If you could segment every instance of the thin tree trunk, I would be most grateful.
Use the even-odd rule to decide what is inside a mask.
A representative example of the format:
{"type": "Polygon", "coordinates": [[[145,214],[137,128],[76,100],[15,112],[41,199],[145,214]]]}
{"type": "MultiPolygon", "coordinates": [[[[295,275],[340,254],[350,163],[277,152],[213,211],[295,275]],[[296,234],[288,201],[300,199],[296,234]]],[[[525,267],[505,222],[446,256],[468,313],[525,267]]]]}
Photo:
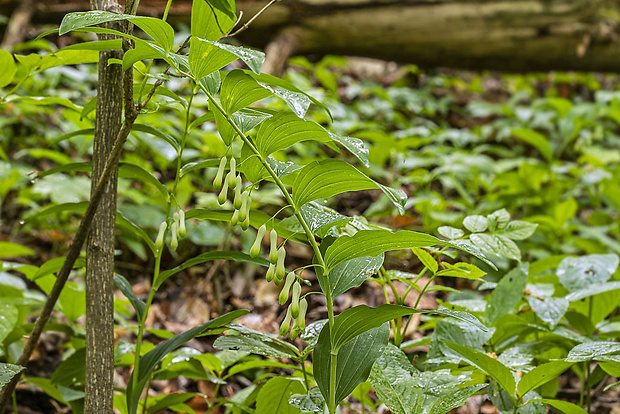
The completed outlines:
{"type": "MultiPolygon", "coordinates": [[[[86,360],[85,414],[113,413],[114,338],[113,301],[114,243],[117,183],[117,167],[108,184],[92,226],[87,245],[86,270],[86,360]]],[[[92,189],[100,179],[105,163],[120,129],[123,103],[122,70],[120,65],[107,65],[109,58],[122,59],[122,51],[102,51],[100,55],[98,71],[97,106],[92,166],[92,189]]],[[[92,10],[103,10],[121,13],[121,9],[116,0],[91,0],[92,10]]],[[[120,21],[109,24],[111,28],[122,30],[120,21]]],[[[101,40],[113,37],[109,35],[100,35],[101,40]]]]}

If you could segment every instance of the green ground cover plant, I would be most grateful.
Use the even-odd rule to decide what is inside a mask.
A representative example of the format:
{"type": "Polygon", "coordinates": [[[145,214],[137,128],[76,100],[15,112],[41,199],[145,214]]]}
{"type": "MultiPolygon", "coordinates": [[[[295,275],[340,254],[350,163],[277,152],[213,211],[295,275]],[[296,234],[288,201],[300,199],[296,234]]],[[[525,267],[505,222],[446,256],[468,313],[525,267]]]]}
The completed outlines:
{"type": "MultiPolygon", "coordinates": [[[[544,75],[488,77],[502,86],[485,89],[483,76],[427,75],[412,66],[392,85],[353,79],[340,58],[326,58],[315,66],[298,57],[283,79],[260,73],[264,54],[224,41],[236,22],[234,3],[194,1],[189,37],[177,32],[163,19],[98,12],[68,14],[56,34],[114,33],[95,24],[127,18],[144,33],[122,60],[107,62],[135,72],[135,101],[145,103],[125,147],[118,191],[119,262],[136,261],[153,273],[145,295],[135,294],[127,272],[145,274],[120,264],[113,280],[125,298],[115,300],[117,326],[130,332],[116,344],[115,365],[127,373],[126,387],[117,387],[115,407],[120,413],[198,412],[189,402],[202,398],[207,411],[274,413],[376,411],[381,403],[394,413],[446,413],[483,393],[501,413],[592,412],[593,399],[605,391],[616,392],[620,370],[618,241],[619,97],[612,79],[593,75],[566,75],[547,86],[544,75]],[[222,261],[233,267],[247,266],[277,290],[279,335],[234,323],[250,311],[225,305],[218,316],[176,334],[149,324],[149,317],[165,289],[189,271],[222,261]],[[214,383],[211,396],[194,389],[176,393],[144,394],[155,382],[180,377],[214,383]],[[341,300],[363,285],[379,286],[384,304],[342,306],[341,300]],[[575,400],[559,395],[561,375],[577,378],[581,388],[575,400]],[[211,336],[212,352],[200,352],[187,342],[211,336]],[[419,306],[425,294],[440,294],[433,310],[419,306]],[[412,339],[408,328],[420,313],[419,335],[412,339]],[[233,395],[223,393],[222,387],[234,382],[238,391],[233,395]],[[586,84],[591,96],[573,91],[586,84]],[[398,265],[402,259],[412,263],[403,271],[398,265]]],[[[64,262],[67,244],[88,204],[94,110],[92,64],[102,47],[120,49],[123,41],[83,42],[44,54],[0,53],[5,70],[0,76],[0,108],[5,112],[0,163],[2,215],[11,241],[1,241],[0,384],[4,385],[23,368],[16,364],[32,323],[64,262]],[[33,250],[28,238],[46,243],[43,248],[33,250]]],[[[50,376],[26,375],[22,379],[78,413],[83,411],[85,346],[83,260],[78,260],[57,304],[57,317],[45,330],[66,335],[62,360],[50,376]]]]}

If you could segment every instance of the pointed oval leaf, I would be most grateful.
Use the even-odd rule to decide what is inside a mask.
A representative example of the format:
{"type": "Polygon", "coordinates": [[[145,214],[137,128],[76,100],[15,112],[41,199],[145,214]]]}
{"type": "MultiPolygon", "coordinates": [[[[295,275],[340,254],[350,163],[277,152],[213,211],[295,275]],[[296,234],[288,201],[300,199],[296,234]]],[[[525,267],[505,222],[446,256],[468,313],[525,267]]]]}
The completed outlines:
{"type": "Polygon", "coordinates": [[[243,47],[230,45],[193,36],[190,41],[189,64],[191,70],[197,80],[201,80],[204,77],[222,68],[237,59],[241,59],[254,73],[260,73],[261,68],[265,57],[264,53],[256,50],[243,47]]]}
{"type": "MultiPolygon", "coordinates": [[[[382,352],[389,339],[389,325],[386,323],[360,334],[341,348],[338,353],[336,364],[336,399],[337,403],[348,396],[358,385],[366,380],[370,374],[373,365],[382,352]]],[[[329,325],[325,324],[319,336],[313,355],[313,361],[315,380],[325,400],[329,402],[329,387],[331,374],[330,365],[331,350],[329,325]]]]}
{"type": "Polygon", "coordinates": [[[518,396],[523,396],[528,392],[535,389],[556,378],[566,370],[571,367],[574,363],[560,360],[553,361],[540,365],[523,375],[518,384],[517,389],[518,396]]]}
{"type": "MultiPolygon", "coordinates": [[[[293,84],[275,76],[264,73],[260,73],[251,72],[246,70],[245,72],[254,77],[258,81],[265,84],[273,86],[277,86],[289,91],[306,95],[313,103],[321,108],[325,111],[332,121],[334,120],[328,108],[322,103],[310,95],[309,95],[293,85],[293,84]]],[[[296,109],[292,109],[297,113],[298,113],[296,109]]]]}
{"type": "Polygon", "coordinates": [[[117,273],[114,273],[114,281],[116,285],[130,302],[136,312],[138,320],[142,320],[144,312],[146,306],[145,302],[138,298],[134,294],[130,283],[121,275],[117,273]]]}
{"type": "Polygon", "coordinates": [[[70,13],[65,16],[62,21],[59,30],[59,36],[71,31],[96,25],[102,23],[121,20],[129,20],[154,39],[157,44],[167,52],[171,49],[174,41],[174,30],[168,23],[160,19],[150,17],[119,14],[103,11],[90,11],[86,12],[80,12],[70,13]]]}
{"type": "Polygon", "coordinates": [[[0,389],[10,382],[15,376],[25,369],[25,367],[20,366],[7,363],[0,362],[0,389]]]}
{"type": "Polygon", "coordinates": [[[577,257],[566,257],[560,264],[557,270],[557,275],[562,285],[567,289],[572,292],[594,285],[606,282],[617,269],[619,262],[618,255],[614,254],[594,254],[592,255],[577,257]]]}
{"type": "Polygon", "coordinates": [[[258,394],[256,402],[256,414],[272,414],[276,413],[287,414],[297,414],[302,412],[300,410],[289,403],[289,399],[292,395],[297,394],[305,393],[305,387],[300,379],[281,376],[269,379],[262,387],[258,394]]]}
{"type": "Polygon", "coordinates": [[[592,341],[579,344],[572,348],[565,360],[568,362],[580,362],[589,361],[601,356],[612,354],[620,352],[620,342],[596,341],[592,341]]]}
{"type": "Polygon", "coordinates": [[[483,232],[487,230],[487,221],[486,217],[479,215],[471,215],[473,216],[468,216],[463,220],[463,224],[466,229],[474,233],[483,232]]]}
{"type": "Polygon", "coordinates": [[[293,186],[292,198],[297,209],[311,201],[319,199],[325,199],[344,192],[372,189],[381,189],[398,209],[400,213],[404,215],[404,207],[407,197],[401,190],[395,190],[379,184],[346,162],[335,159],[327,159],[320,161],[315,161],[307,165],[300,170],[293,186]]]}
{"type": "Polygon", "coordinates": [[[504,315],[511,311],[516,304],[522,299],[527,283],[527,270],[521,267],[517,267],[511,271],[502,278],[493,292],[490,296],[486,310],[486,317],[489,324],[491,325],[504,315]]]}
{"type": "Polygon", "coordinates": [[[272,95],[271,91],[265,88],[250,76],[239,70],[232,70],[226,74],[221,86],[220,97],[223,108],[228,116],[253,103],[272,95]]]}
{"type": "Polygon", "coordinates": [[[14,77],[17,70],[17,66],[11,53],[4,50],[0,50],[0,67],[3,68],[0,72],[0,89],[11,83],[14,77]]]}
{"type": "Polygon", "coordinates": [[[516,389],[516,382],[512,371],[496,359],[490,357],[480,352],[463,345],[447,341],[443,341],[446,345],[463,357],[466,360],[484,372],[498,383],[503,390],[507,391],[509,395],[514,396],[516,389]]]}
{"type": "Polygon", "coordinates": [[[329,273],[337,265],[353,258],[367,256],[375,257],[382,253],[393,250],[417,247],[428,247],[440,244],[445,244],[445,242],[427,234],[404,230],[396,232],[392,232],[388,230],[362,230],[351,236],[341,236],[331,245],[326,250],[324,259],[326,267],[325,271],[329,273]]]}
{"type": "Polygon", "coordinates": [[[420,313],[421,311],[416,309],[395,305],[384,304],[376,308],[369,307],[365,305],[360,305],[346,310],[339,314],[334,323],[331,335],[331,341],[333,352],[338,352],[342,346],[357,336],[371,329],[379,327],[384,323],[393,319],[415,313],[420,313]]]}
{"type": "MultiPolygon", "coordinates": [[[[332,293],[332,297],[334,298],[342,294],[352,288],[360,286],[364,281],[370,278],[376,273],[383,263],[384,258],[383,254],[373,257],[368,256],[353,259],[340,264],[333,269],[329,274],[329,282],[332,293]]],[[[323,278],[318,279],[322,282],[323,278]]]]}
{"type": "Polygon", "coordinates": [[[559,411],[565,414],[587,414],[587,412],[580,407],[571,402],[551,399],[538,398],[536,399],[532,399],[527,401],[527,403],[540,402],[550,406],[559,411]]]}
{"type": "Polygon", "coordinates": [[[326,130],[318,124],[312,121],[301,120],[296,115],[289,113],[283,112],[277,114],[266,120],[262,123],[259,129],[255,140],[257,150],[265,157],[277,151],[288,148],[296,143],[308,140],[313,140],[321,142],[330,142],[331,140],[326,130]]]}

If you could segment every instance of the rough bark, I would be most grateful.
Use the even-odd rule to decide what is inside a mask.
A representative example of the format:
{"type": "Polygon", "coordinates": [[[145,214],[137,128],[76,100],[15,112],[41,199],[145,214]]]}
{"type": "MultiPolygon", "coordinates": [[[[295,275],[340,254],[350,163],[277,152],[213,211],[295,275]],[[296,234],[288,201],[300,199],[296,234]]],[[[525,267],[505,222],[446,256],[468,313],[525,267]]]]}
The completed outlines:
{"type": "MultiPolygon", "coordinates": [[[[264,48],[284,30],[294,29],[300,34],[296,54],[333,54],[369,57],[428,66],[447,66],[459,68],[492,69],[515,71],[540,70],[572,70],[620,72],[618,25],[612,16],[617,16],[620,10],[619,2],[611,0],[283,0],[268,9],[239,37],[250,46],[264,48]]],[[[60,19],[64,13],[78,9],[85,0],[51,0],[40,7],[34,18],[50,21],[60,19]]],[[[190,0],[175,0],[168,21],[189,21],[190,0]]],[[[244,19],[248,19],[265,4],[267,0],[239,0],[237,8],[244,11],[244,19]]],[[[165,0],[151,0],[138,11],[143,14],[155,14],[162,11],[165,0]]],[[[7,14],[6,7],[17,0],[0,0],[0,13],[7,14]]]]}
{"type": "MultiPolygon", "coordinates": [[[[114,338],[113,301],[114,238],[117,192],[117,165],[108,183],[88,238],[86,262],[86,363],[85,414],[109,413],[113,411],[114,338]]],[[[120,129],[123,103],[122,70],[120,65],[107,65],[109,58],[122,59],[122,51],[102,51],[100,55],[98,70],[97,104],[92,165],[92,189],[99,182],[107,159],[120,129]]],[[[106,10],[120,13],[121,9],[116,0],[91,0],[92,10],[106,10]]],[[[115,22],[108,27],[118,30],[122,30],[120,22],[115,22]]],[[[109,35],[101,35],[101,40],[113,37],[109,35]]]]}

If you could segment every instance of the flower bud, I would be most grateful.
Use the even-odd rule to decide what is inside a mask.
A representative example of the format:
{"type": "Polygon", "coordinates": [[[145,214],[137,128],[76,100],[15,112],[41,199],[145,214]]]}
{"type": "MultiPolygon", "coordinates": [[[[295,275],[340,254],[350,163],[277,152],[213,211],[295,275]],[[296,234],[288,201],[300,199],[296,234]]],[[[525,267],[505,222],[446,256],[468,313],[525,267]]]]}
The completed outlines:
{"type": "Polygon", "coordinates": [[[299,315],[300,311],[299,304],[299,300],[301,292],[301,286],[297,280],[293,285],[292,291],[291,304],[290,304],[292,316],[296,319],[299,315]]]}
{"type": "Polygon", "coordinates": [[[277,253],[277,232],[273,228],[270,233],[270,246],[269,259],[270,263],[275,264],[277,263],[278,256],[277,253]]]}
{"type": "Polygon", "coordinates": [[[244,192],[241,196],[240,218],[241,221],[245,221],[245,220],[249,213],[250,203],[249,198],[249,194],[248,192],[244,192]]]}
{"type": "Polygon", "coordinates": [[[285,337],[287,334],[289,330],[292,317],[290,307],[287,310],[285,317],[280,326],[280,336],[285,337]]]}
{"type": "Polygon", "coordinates": [[[231,189],[235,189],[237,185],[237,177],[234,175],[231,174],[233,173],[229,171],[227,175],[226,176],[225,181],[231,189]]]}
{"type": "Polygon", "coordinates": [[[286,273],[286,269],[284,264],[286,253],[284,246],[282,246],[278,249],[277,256],[277,261],[275,279],[276,277],[276,283],[279,284],[278,279],[281,283],[281,281],[284,277],[286,273]]]}
{"type": "Polygon", "coordinates": [[[285,284],[284,285],[279,295],[279,303],[280,305],[284,305],[287,301],[289,297],[289,292],[291,287],[293,283],[296,279],[294,272],[289,272],[286,278],[285,284]]]}
{"type": "Polygon", "coordinates": [[[262,240],[265,234],[266,230],[266,226],[263,224],[258,229],[256,238],[250,250],[250,256],[253,257],[257,257],[260,253],[262,242],[262,240]]]}
{"type": "Polygon", "coordinates": [[[241,227],[244,231],[248,229],[250,225],[250,218],[249,214],[248,214],[245,219],[241,223],[241,227]]]}
{"type": "Polygon", "coordinates": [[[295,319],[294,327],[297,327],[302,333],[305,329],[306,323],[305,319],[308,306],[308,304],[306,298],[302,298],[299,303],[299,314],[295,319]]]}
{"type": "Polygon", "coordinates": [[[235,226],[239,223],[239,210],[235,210],[231,218],[231,223],[234,227],[235,226]]]}
{"type": "Polygon", "coordinates": [[[291,340],[295,340],[298,336],[300,332],[300,331],[297,326],[294,325],[292,329],[291,328],[290,337],[291,340]]]}
{"type": "Polygon", "coordinates": [[[213,182],[213,186],[216,190],[221,188],[222,184],[223,176],[227,162],[227,157],[223,157],[220,162],[219,167],[213,182]]]}
{"type": "Polygon", "coordinates": [[[221,190],[218,196],[218,202],[221,206],[222,205],[226,202],[228,194],[228,182],[227,180],[223,182],[221,190]]]}
{"type": "Polygon", "coordinates": [[[157,251],[159,251],[163,248],[165,232],[167,228],[167,224],[165,221],[160,224],[158,235],[155,242],[155,247],[157,251]]]}
{"type": "Polygon", "coordinates": [[[266,274],[266,278],[267,282],[271,282],[274,279],[275,275],[275,268],[274,264],[270,264],[266,274]]]}
{"type": "Polygon", "coordinates": [[[171,241],[170,246],[173,251],[175,251],[178,247],[178,237],[177,239],[178,231],[178,226],[177,222],[173,222],[171,228],[171,241]]]}
{"type": "Polygon", "coordinates": [[[178,233],[180,237],[185,237],[186,233],[185,217],[185,213],[183,209],[179,209],[179,226],[178,233]]]}
{"type": "Polygon", "coordinates": [[[242,202],[241,185],[239,185],[235,187],[235,192],[233,201],[233,205],[235,209],[240,209],[242,206],[242,202]]]}

